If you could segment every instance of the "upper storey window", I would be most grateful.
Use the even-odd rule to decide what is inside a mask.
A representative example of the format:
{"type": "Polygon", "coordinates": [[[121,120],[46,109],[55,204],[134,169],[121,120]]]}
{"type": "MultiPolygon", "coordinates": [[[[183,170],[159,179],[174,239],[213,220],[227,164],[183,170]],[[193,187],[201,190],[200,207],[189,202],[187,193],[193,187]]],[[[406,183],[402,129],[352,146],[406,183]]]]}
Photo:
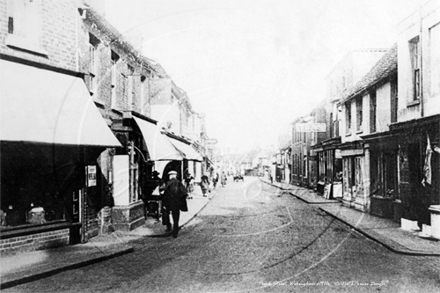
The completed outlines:
{"type": "Polygon", "coordinates": [[[346,124],[345,126],[346,134],[350,134],[351,132],[352,117],[351,108],[351,103],[349,102],[348,101],[345,105],[345,120],[346,124]]]}
{"type": "Polygon", "coordinates": [[[420,66],[421,62],[420,45],[419,38],[418,36],[414,38],[409,42],[410,53],[411,63],[412,84],[413,88],[413,92],[412,99],[413,101],[421,99],[420,98],[421,93],[420,78],[420,66]]]}
{"type": "Polygon", "coordinates": [[[356,109],[356,131],[358,132],[362,131],[363,119],[363,112],[362,97],[355,99],[356,109]]]}
{"type": "Polygon", "coordinates": [[[41,0],[7,0],[8,33],[7,37],[5,41],[7,46],[42,55],[47,55],[47,52],[40,46],[40,40],[42,29],[42,17],[41,0]]]}

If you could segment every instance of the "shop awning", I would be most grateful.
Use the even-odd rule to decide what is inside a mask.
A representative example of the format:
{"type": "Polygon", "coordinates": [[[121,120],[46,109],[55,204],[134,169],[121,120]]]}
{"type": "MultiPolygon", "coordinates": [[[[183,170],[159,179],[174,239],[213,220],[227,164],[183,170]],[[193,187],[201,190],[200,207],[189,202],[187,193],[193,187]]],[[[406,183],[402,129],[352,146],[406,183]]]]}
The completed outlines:
{"type": "Polygon", "coordinates": [[[154,161],[167,160],[181,160],[185,157],[184,154],[177,150],[167,137],[163,135],[155,124],[136,117],[133,117],[138,126],[141,131],[147,146],[150,157],[150,159],[154,161]]]}
{"type": "Polygon", "coordinates": [[[185,159],[189,160],[198,161],[202,161],[203,159],[202,157],[194,148],[187,144],[176,139],[170,138],[171,143],[175,146],[175,148],[182,152],[185,156],[185,159]]]}
{"type": "Polygon", "coordinates": [[[107,125],[96,107],[82,79],[68,75],[4,60],[0,60],[0,141],[34,142],[69,145],[121,147],[120,144],[107,125]]]}

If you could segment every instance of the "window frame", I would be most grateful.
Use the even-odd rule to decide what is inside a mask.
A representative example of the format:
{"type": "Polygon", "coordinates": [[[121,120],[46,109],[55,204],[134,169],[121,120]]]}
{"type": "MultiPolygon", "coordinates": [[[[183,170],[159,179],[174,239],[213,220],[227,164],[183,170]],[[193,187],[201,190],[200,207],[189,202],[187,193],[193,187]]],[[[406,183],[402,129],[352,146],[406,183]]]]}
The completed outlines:
{"type": "Polygon", "coordinates": [[[31,1],[27,0],[7,0],[6,6],[7,14],[7,34],[5,40],[5,45],[9,47],[23,50],[27,52],[39,55],[48,56],[48,52],[42,47],[40,38],[42,34],[42,4],[41,0],[35,0],[31,1]]]}
{"type": "Polygon", "coordinates": [[[375,89],[374,89],[369,93],[370,101],[370,133],[375,133],[377,130],[377,124],[376,120],[377,116],[377,93],[375,89]]]}
{"type": "Polygon", "coordinates": [[[420,37],[416,36],[409,41],[410,60],[411,72],[411,77],[412,93],[410,102],[419,101],[422,93],[421,92],[421,50],[420,37]]]}
{"type": "Polygon", "coordinates": [[[118,78],[119,72],[117,69],[118,64],[120,59],[120,57],[115,51],[111,50],[111,57],[110,55],[111,61],[111,108],[116,110],[117,106],[117,98],[118,78]]]}
{"type": "Polygon", "coordinates": [[[356,132],[359,133],[363,131],[363,96],[356,98],[355,102],[356,108],[356,132]]]}
{"type": "Polygon", "coordinates": [[[351,102],[346,102],[345,105],[345,118],[346,122],[345,129],[346,135],[350,135],[351,133],[352,115],[351,102]]]}
{"type": "Polygon", "coordinates": [[[98,82],[99,62],[98,49],[101,42],[100,41],[97,37],[90,33],[89,34],[88,50],[89,56],[89,68],[88,68],[90,79],[90,87],[89,91],[93,96],[96,92],[97,94],[98,82]]]}

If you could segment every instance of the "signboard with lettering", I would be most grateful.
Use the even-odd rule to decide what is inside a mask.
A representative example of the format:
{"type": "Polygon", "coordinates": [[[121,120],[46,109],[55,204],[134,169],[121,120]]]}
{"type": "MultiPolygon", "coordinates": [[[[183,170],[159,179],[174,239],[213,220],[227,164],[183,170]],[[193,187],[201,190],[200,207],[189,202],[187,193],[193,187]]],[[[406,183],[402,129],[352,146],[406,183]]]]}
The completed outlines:
{"type": "Polygon", "coordinates": [[[87,177],[87,186],[89,187],[96,186],[97,182],[97,173],[96,166],[91,165],[93,166],[88,166],[86,167],[87,177]]]}
{"type": "Polygon", "coordinates": [[[295,124],[297,133],[298,132],[326,132],[326,124],[324,123],[299,123],[295,124]]]}

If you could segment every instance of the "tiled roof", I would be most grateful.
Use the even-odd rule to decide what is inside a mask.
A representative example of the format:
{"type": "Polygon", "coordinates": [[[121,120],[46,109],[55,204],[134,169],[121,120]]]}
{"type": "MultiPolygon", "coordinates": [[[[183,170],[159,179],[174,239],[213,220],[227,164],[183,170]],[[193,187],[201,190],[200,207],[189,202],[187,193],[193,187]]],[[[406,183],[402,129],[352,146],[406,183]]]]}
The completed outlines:
{"type": "Polygon", "coordinates": [[[394,73],[397,71],[397,44],[394,44],[383,56],[361,80],[348,92],[348,95],[340,102],[344,102],[352,98],[361,92],[394,73]]]}

